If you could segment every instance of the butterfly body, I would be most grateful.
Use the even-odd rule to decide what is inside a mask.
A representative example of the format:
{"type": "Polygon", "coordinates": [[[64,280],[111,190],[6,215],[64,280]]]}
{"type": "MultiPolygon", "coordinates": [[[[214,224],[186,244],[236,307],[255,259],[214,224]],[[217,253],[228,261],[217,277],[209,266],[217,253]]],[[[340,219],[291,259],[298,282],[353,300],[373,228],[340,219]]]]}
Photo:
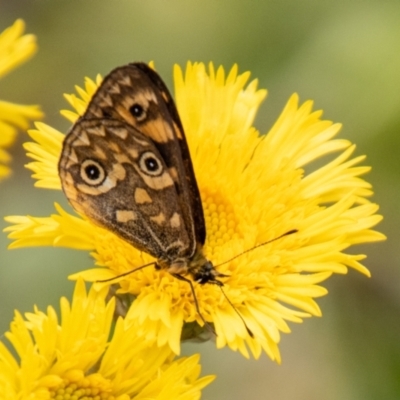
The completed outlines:
{"type": "Polygon", "coordinates": [[[223,277],[206,258],[203,253],[206,234],[202,204],[182,124],[169,91],[157,73],[145,64],[133,63],[116,69],[106,76],[91,100],[85,112],[72,127],[64,140],[62,153],[59,163],[59,172],[63,189],[69,201],[76,210],[97,224],[111,231],[138,249],[151,255],[157,259],[156,267],[167,271],[179,278],[189,275],[195,282],[223,285],[216,277],[223,277]]]}

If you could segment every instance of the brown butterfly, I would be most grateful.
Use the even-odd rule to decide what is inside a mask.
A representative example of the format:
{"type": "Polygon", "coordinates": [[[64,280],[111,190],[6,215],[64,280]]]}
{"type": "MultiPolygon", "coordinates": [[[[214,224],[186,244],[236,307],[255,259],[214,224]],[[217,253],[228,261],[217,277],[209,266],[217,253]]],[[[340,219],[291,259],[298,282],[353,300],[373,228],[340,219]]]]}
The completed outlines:
{"type": "Polygon", "coordinates": [[[156,72],[144,63],[133,63],[113,70],[103,81],[91,100],[85,112],[73,126],[65,138],[59,164],[59,172],[63,189],[72,206],[95,223],[113,232],[136,248],[153,256],[157,261],[140,267],[135,270],[154,264],[159,269],[165,269],[175,277],[189,283],[197,310],[203,322],[207,324],[200,312],[192,281],[215,284],[222,288],[223,284],[218,278],[227,276],[217,271],[213,265],[203,254],[206,232],[202,204],[182,124],[172,97],[163,81],[156,72]]]}
{"type": "Polygon", "coordinates": [[[203,250],[206,234],[202,204],[182,124],[173,100],[166,86],[157,73],[144,63],[133,63],[113,70],[103,81],[91,100],[85,112],[73,126],[65,138],[59,164],[59,172],[63,190],[74,209],[85,215],[93,222],[113,232],[135,247],[155,257],[157,268],[165,269],[176,277],[192,283],[185,275],[202,284],[211,283],[223,285],[216,277],[223,277],[204,256],[203,250]]]}

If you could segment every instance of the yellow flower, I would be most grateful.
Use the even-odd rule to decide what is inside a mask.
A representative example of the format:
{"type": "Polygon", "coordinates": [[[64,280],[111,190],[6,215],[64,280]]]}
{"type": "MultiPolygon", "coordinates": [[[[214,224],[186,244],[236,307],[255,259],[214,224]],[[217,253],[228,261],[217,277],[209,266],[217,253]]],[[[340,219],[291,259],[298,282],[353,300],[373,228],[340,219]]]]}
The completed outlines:
{"type": "MultiPolygon", "coordinates": [[[[333,273],[346,273],[349,266],[368,276],[369,272],[360,262],[365,256],[346,253],[350,245],[381,240],[385,237],[372,229],[382,218],[376,214],[378,207],[367,199],[372,193],[370,184],[361,178],[371,168],[359,165],[365,157],[352,157],[355,147],[348,140],[335,138],[341,126],[321,119],[322,111],[312,111],[312,101],[299,105],[298,95],[292,96],[272,129],[265,135],[260,135],[252,125],[257,109],[266,95],[266,90],[258,90],[256,79],[247,85],[250,73],[238,74],[236,65],[225,77],[224,69],[210,66],[207,74],[204,64],[188,64],[185,75],[178,66],[174,71],[176,102],[186,133],[204,208],[207,232],[205,253],[219,271],[230,276],[222,279],[226,295],[254,334],[252,338],[234,309],[215,285],[193,283],[202,316],[215,326],[217,348],[228,346],[248,357],[250,352],[256,358],[264,351],[274,360],[280,361],[279,348],[280,334],[291,332],[287,322],[299,323],[306,317],[322,315],[314,298],[326,295],[326,289],[318,285],[333,273]],[[225,263],[234,256],[294,229],[298,232],[267,244],[225,263]],[[322,158],[318,168],[311,162],[322,158]]],[[[56,204],[57,214],[44,218],[17,216],[6,218],[15,225],[6,228],[14,242],[9,247],[52,245],[91,250],[99,267],[79,274],[89,282],[113,277],[151,261],[149,256],[136,250],[112,233],[92,224],[85,217],[72,216],[56,204]]],[[[178,355],[183,324],[203,323],[196,310],[189,285],[162,271],[149,267],[126,276],[119,281],[121,292],[132,294],[135,298],[126,318],[137,324],[138,330],[161,346],[167,343],[178,355]]],[[[47,125],[37,124],[37,129],[30,133],[36,143],[26,143],[26,149],[35,161],[29,164],[40,187],[60,189],[57,164],[64,135],[47,125]]],[[[97,85],[86,79],[86,89],[77,88],[80,98],[73,95],[66,97],[78,113],[63,112],[72,122],[83,112],[97,85]]]]}
{"type": "MultiPolygon", "coordinates": [[[[27,129],[29,120],[41,118],[42,114],[37,106],[18,105],[0,100],[0,180],[8,175],[10,171],[6,165],[10,160],[10,156],[4,149],[11,145],[14,141],[17,129],[27,129]]],[[[35,53],[37,48],[35,35],[22,35],[25,27],[23,20],[17,20],[12,26],[0,33],[0,78],[17,66],[28,59],[35,53]]]]}
{"type": "Polygon", "coordinates": [[[150,399],[168,400],[172,399],[193,400],[200,399],[201,389],[210,383],[214,378],[210,376],[199,378],[200,368],[198,355],[175,360],[168,346],[149,346],[144,339],[138,336],[135,328],[120,317],[117,321],[110,339],[115,300],[105,301],[107,290],[96,291],[92,288],[87,294],[83,281],[78,280],[71,305],[64,297],[60,301],[61,317],[60,323],[54,309],[49,306],[46,313],[35,308],[34,313],[26,313],[25,320],[20,313],[16,312],[11,328],[5,335],[13,348],[13,352],[0,342],[0,398],[9,400],[16,399],[107,399],[111,400],[150,399]]]}

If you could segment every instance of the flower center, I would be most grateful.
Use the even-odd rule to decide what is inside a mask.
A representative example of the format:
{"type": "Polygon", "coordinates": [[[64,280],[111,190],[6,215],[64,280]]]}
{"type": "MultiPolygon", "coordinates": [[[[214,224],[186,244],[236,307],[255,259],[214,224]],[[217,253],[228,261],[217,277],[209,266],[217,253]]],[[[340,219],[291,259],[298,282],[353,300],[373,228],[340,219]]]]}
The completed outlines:
{"type": "Polygon", "coordinates": [[[64,379],[63,383],[54,388],[50,391],[51,399],[62,400],[72,400],[70,399],[79,400],[115,400],[116,397],[108,390],[105,388],[110,386],[105,380],[105,379],[96,374],[96,376],[92,375],[88,377],[85,377],[75,381],[64,379]]]}
{"type": "Polygon", "coordinates": [[[207,233],[207,255],[209,259],[212,259],[214,255],[218,252],[218,248],[231,240],[239,237],[238,230],[238,222],[232,205],[226,197],[218,191],[202,190],[202,200],[207,233]]]}

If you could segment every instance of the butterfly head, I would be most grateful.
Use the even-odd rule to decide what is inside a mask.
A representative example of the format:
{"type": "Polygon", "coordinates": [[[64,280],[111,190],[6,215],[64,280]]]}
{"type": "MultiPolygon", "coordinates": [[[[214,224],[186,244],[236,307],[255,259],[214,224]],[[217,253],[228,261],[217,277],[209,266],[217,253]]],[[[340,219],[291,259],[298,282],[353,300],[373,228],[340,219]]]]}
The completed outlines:
{"type": "Polygon", "coordinates": [[[215,284],[218,286],[223,286],[223,283],[216,278],[221,277],[226,277],[230,276],[221,273],[217,271],[211,261],[207,260],[200,268],[192,269],[194,270],[189,270],[194,280],[200,284],[204,284],[208,283],[215,284]]]}
{"type": "Polygon", "coordinates": [[[179,277],[189,276],[195,282],[202,284],[210,283],[211,284],[215,284],[219,286],[223,286],[223,283],[216,278],[228,277],[228,276],[217,271],[212,262],[207,259],[204,254],[201,245],[198,243],[193,257],[176,257],[172,259],[158,259],[156,268],[165,270],[174,276],[181,276],[179,277]]]}
{"type": "Polygon", "coordinates": [[[223,283],[216,278],[228,277],[228,275],[223,274],[217,271],[212,262],[205,257],[201,246],[198,243],[194,256],[190,260],[187,267],[187,272],[192,278],[196,282],[203,284],[209,283],[211,284],[215,284],[219,286],[223,286],[223,283]]]}

